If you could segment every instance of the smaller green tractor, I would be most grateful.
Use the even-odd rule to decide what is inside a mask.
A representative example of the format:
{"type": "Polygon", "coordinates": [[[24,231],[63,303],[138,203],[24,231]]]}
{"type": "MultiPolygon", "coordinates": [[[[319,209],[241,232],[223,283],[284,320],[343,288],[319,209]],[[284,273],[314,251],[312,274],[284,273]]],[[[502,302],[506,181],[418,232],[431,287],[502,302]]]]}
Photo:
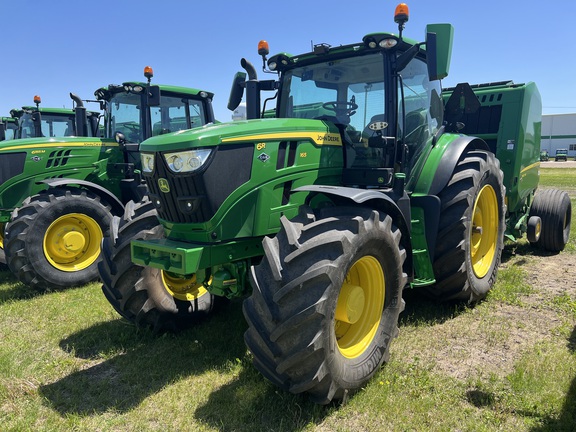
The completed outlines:
{"type": "Polygon", "coordinates": [[[104,137],[98,137],[99,121],[95,114],[87,112],[79,98],[75,98],[76,106],[67,121],[67,127],[75,132],[69,137],[57,118],[41,110],[23,110],[19,115],[19,123],[23,131],[19,139],[1,142],[0,149],[0,263],[5,263],[21,282],[39,289],[54,289],[80,285],[98,278],[97,263],[103,236],[107,235],[112,216],[123,214],[125,202],[139,200],[147,191],[141,175],[139,143],[150,137],[184,129],[189,129],[213,122],[212,93],[192,88],[151,84],[152,69],[147,67],[144,72],[149,82],[129,82],[100,88],[94,92],[104,114],[104,137]],[[23,138],[33,133],[36,138],[23,138]]]}
{"type": "Polygon", "coordinates": [[[549,161],[549,152],[546,150],[541,150],[540,155],[540,161],[549,161]]]}
{"type": "Polygon", "coordinates": [[[40,108],[41,99],[39,95],[34,96],[34,100],[35,106],[25,106],[20,109],[11,109],[10,114],[17,122],[18,127],[14,139],[37,138],[45,138],[79,136],[92,137],[97,136],[98,130],[98,124],[100,113],[95,111],[88,111],[84,109],[83,103],[79,97],[72,93],[69,94],[78,109],[54,108],[40,108]]]}
{"type": "Polygon", "coordinates": [[[17,118],[9,117],[0,117],[0,141],[15,139],[17,134],[18,124],[17,118]]]}

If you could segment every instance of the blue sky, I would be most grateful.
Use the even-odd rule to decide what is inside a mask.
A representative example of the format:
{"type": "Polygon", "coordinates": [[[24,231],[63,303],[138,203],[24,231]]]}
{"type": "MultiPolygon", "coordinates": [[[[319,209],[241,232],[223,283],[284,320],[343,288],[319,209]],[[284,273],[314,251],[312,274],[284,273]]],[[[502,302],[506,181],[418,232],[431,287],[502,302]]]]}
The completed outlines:
{"type": "MultiPolygon", "coordinates": [[[[119,84],[125,81],[143,80],[143,67],[150,64],[155,70],[154,82],[200,88],[215,92],[214,105],[216,117],[222,121],[231,120],[231,112],[225,109],[234,72],[240,69],[240,58],[245,57],[260,69],[261,62],[257,54],[257,42],[265,38],[270,44],[271,54],[279,52],[302,53],[310,50],[311,42],[337,45],[359,42],[365,34],[380,31],[398,32],[392,16],[397,2],[383,1],[370,2],[295,0],[265,1],[121,0],[110,1],[56,0],[48,1],[20,0],[16,1],[0,0],[0,25],[3,59],[0,70],[0,115],[8,115],[11,108],[32,104],[33,95],[40,94],[45,107],[71,107],[70,90],[84,99],[93,99],[94,90],[109,83],[119,84]]],[[[507,80],[518,82],[536,81],[542,95],[544,114],[576,112],[576,2],[565,0],[554,2],[527,0],[441,1],[409,0],[410,16],[404,35],[422,41],[426,23],[450,22],[456,28],[450,75],[442,82],[445,87],[460,82],[480,83],[507,80]]]]}

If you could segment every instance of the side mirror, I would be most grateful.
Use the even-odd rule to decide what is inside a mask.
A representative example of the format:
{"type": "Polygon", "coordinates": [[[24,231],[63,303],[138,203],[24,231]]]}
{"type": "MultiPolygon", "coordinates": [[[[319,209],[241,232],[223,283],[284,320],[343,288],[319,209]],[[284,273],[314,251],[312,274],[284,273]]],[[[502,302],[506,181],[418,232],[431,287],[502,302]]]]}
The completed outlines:
{"type": "Polygon", "coordinates": [[[231,89],[227,107],[229,110],[234,111],[240,104],[244,93],[244,89],[246,80],[246,72],[237,72],[234,77],[231,89]]]}
{"type": "Polygon", "coordinates": [[[152,85],[147,87],[148,96],[147,100],[148,106],[159,106],[160,104],[160,97],[161,99],[160,91],[160,87],[156,85],[152,85]]]}
{"type": "Polygon", "coordinates": [[[429,24],[426,28],[426,48],[429,79],[430,81],[442,79],[448,76],[450,64],[454,29],[451,24],[429,24]]]}
{"type": "Polygon", "coordinates": [[[41,112],[37,111],[33,113],[31,117],[34,125],[35,131],[35,137],[43,137],[41,121],[41,112]]]}

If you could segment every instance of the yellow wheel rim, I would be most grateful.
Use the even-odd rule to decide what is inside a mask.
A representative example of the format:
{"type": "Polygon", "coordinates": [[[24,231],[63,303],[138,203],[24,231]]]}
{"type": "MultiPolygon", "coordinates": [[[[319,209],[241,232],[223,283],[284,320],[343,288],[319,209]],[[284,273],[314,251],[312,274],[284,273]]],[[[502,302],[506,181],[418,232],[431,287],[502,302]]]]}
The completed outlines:
{"type": "Polygon", "coordinates": [[[82,270],[88,267],[96,261],[100,253],[100,247],[103,236],[102,230],[97,222],[86,214],[71,213],[60,217],[53,222],[48,228],[44,236],[43,243],[44,254],[47,259],[53,266],[59,270],[67,272],[72,272],[82,270]]]}
{"type": "Polygon", "coordinates": [[[4,224],[2,223],[0,223],[0,248],[3,249],[4,247],[3,243],[4,237],[3,238],[4,232],[4,224]]]}
{"type": "Polygon", "coordinates": [[[471,243],[470,251],[472,264],[474,273],[478,278],[482,278],[487,275],[493,263],[497,249],[499,218],[498,213],[498,201],[495,192],[491,185],[486,185],[481,189],[474,206],[472,218],[471,243]]]}
{"type": "Polygon", "coordinates": [[[369,347],[377,332],[381,320],[385,297],[385,284],[383,270],[378,260],[371,256],[365,256],[356,261],[347,274],[339,295],[335,312],[335,330],[339,351],[346,358],[357,358],[369,347]]]}
{"type": "MultiPolygon", "coordinates": [[[[208,293],[207,290],[202,283],[197,282],[196,274],[189,278],[181,277],[162,271],[162,280],[165,288],[170,294],[174,298],[184,301],[192,301],[197,299],[208,293]]],[[[208,283],[209,285],[212,279],[208,283]]]]}

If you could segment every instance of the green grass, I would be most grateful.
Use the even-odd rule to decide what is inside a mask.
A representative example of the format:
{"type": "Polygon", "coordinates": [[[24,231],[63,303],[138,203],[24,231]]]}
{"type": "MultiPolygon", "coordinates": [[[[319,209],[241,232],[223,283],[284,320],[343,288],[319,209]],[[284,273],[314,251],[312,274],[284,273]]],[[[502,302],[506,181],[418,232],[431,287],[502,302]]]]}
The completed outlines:
{"type": "MultiPolygon", "coordinates": [[[[243,342],[244,322],[239,301],[228,303],[208,321],[178,335],[168,334],[157,336],[127,324],[110,307],[97,284],[59,292],[38,293],[17,283],[7,272],[0,272],[0,429],[4,431],[155,431],[159,430],[224,431],[537,431],[576,430],[576,295],[571,292],[547,293],[531,279],[537,259],[557,259],[536,254],[524,243],[507,247],[497,283],[487,299],[474,308],[429,302],[414,291],[406,292],[407,307],[400,320],[400,336],[393,342],[390,362],[357,394],[344,405],[316,406],[304,396],[293,396],[272,386],[253,368],[243,342]]],[[[541,169],[543,186],[576,185],[576,172],[569,170],[541,169]]],[[[573,230],[569,246],[560,256],[574,257],[575,235],[573,230]]],[[[576,194],[570,189],[573,205],[576,194]]]]}

